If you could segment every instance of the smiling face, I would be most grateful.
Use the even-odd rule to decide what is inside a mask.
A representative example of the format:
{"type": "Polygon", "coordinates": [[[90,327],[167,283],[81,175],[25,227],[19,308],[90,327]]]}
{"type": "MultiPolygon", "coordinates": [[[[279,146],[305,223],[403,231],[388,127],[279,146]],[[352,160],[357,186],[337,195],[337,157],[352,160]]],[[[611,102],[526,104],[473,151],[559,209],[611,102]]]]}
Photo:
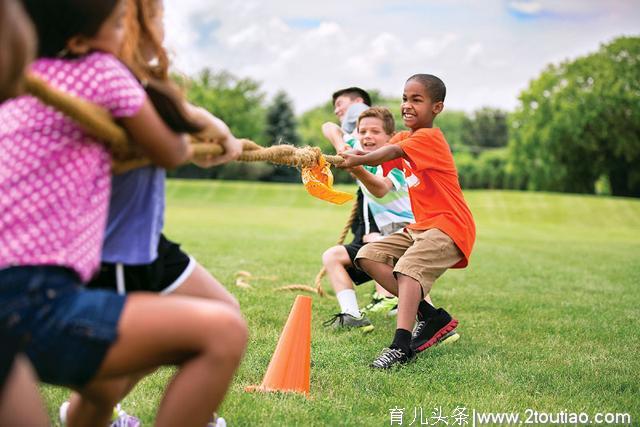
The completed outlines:
{"type": "Polygon", "coordinates": [[[382,120],[376,117],[365,117],[359,120],[358,133],[360,143],[364,151],[369,152],[374,151],[383,146],[389,141],[392,135],[387,134],[384,129],[384,124],[382,120]]]}
{"type": "Polygon", "coordinates": [[[442,111],[444,106],[442,101],[433,102],[424,85],[418,81],[413,79],[407,81],[404,88],[401,107],[402,116],[405,126],[414,131],[423,128],[431,128],[433,125],[433,121],[436,115],[442,111]]]}
{"type": "Polygon", "coordinates": [[[336,115],[340,122],[342,122],[343,118],[347,111],[349,107],[355,103],[359,102],[363,102],[362,98],[357,97],[353,97],[349,95],[345,94],[337,97],[334,103],[334,114],[336,115]]]}

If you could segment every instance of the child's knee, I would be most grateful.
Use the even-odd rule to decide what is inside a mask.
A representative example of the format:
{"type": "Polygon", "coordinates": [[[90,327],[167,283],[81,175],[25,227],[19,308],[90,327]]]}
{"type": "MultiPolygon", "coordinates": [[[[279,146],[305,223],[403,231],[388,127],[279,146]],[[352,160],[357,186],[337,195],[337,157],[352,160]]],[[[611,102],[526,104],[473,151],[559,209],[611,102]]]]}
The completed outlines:
{"type": "Polygon", "coordinates": [[[231,295],[231,298],[229,303],[232,308],[239,313],[241,313],[241,309],[239,301],[234,297],[236,296],[231,295]]]}
{"type": "Polygon", "coordinates": [[[322,258],[323,264],[324,266],[328,266],[339,262],[339,255],[338,250],[341,246],[335,246],[328,249],[323,253],[322,258]]]}
{"type": "Polygon", "coordinates": [[[215,312],[212,317],[211,322],[216,328],[211,328],[211,332],[208,337],[208,351],[216,358],[228,359],[236,361],[240,359],[244,353],[248,339],[248,327],[246,322],[240,312],[230,307],[225,306],[215,312]]]}
{"type": "Polygon", "coordinates": [[[360,257],[360,252],[362,252],[362,248],[358,253],[358,257],[354,260],[354,265],[355,263],[356,267],[368,273],[370,272],[372,268],[376,263],[377,262],[364,257],[360,257]]]}

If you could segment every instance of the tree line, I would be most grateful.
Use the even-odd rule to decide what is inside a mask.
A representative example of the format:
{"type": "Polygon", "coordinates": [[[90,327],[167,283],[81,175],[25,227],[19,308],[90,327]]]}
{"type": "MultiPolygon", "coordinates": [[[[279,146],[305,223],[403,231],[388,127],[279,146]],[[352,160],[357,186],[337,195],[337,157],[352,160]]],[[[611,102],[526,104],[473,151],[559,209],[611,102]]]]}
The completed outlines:
{"type": "MultiPolygon", "coordinates": [[[[470,113],[446,109],[434,122],[442,129],[456,158],[462,188],[538,190],[640,197],[640,37],[619,37],[590,54],[558,64],[551,64],[520,93],[518,107],[512,112],[486,106],[470,113]]],[[[309,110],[296,117],[291,100],[285,92],[279,92],[268,102],[260,83],[250,78],[239,78],[225,71],[214,72],[206,69],[192,78],[178,78],[191,102],[206,108],[226,122],[235,135],[251,139],[264,146],[283,143],[289,144],[318,146],[326,153],[333,153],[333,148],[320,132],[322,123],[336,120],[329,95],[326,103],[309,110]]],[[[266,163],[234,163],[204,171],[193,166],[184,166],[171,174],[179,177],[233,179],[294,182],[299,180],[299,171],[266,163]]],[[[399,98],[386,97],[376,90],[370,90],[373,104],[387,106],[394,113],[398,130],[403,130],[399,98]]],[[[352,179],[343,171],[335,171],[336,182],[348,182],[352,179]]]]}

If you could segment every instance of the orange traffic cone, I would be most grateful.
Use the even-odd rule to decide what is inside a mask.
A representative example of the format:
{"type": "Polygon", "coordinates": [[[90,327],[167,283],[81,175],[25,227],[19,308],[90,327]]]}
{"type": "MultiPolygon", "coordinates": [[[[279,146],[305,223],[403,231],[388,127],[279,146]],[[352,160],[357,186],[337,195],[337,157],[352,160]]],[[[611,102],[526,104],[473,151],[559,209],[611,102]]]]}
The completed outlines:
{"type": "Polygon", "coordinates": [[[310,351],[311,329],[311,307],[312,301],[311,297],[299,295],[295,301],[263,380],[260,385],[247,387],[245,391],[283,391],[304,393],[308,398],[310,390],[310,351]]]}

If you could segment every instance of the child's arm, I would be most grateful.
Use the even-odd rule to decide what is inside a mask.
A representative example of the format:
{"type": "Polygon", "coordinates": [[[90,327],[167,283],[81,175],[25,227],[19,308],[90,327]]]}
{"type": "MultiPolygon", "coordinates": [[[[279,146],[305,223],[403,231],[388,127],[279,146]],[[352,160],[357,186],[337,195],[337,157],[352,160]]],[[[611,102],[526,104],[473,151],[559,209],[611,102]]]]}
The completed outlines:
{"type": "Polygon", "coordinates": [[[338,153],[342,152],[351,148],[348,144],[346,144],[343,137],[344,133],[340,127],[336,124],[331,122],[327,122],[322,125],[322,130],[323,134],[331,143],[335,149],[338,153]]]}
{"type": "Polygon", "coordinates": [[[371,194],[377,198],[383,198],[393,187],[393,183],[389,178],[377,176],[369,172],[362,167],[355,167],[350,172],[368,189],[371,194]]]}
{"type": "Polygon", "coordinates": [[[203,159],[192,159],[193,163],[202,168],[206,168],[224,164],[237,159],[242,152],[243,148],[242,144],[231,132],[227,125],[220,119],[214,116],[203,108],[187,104],[187,109],[197,120],[207,124],[205,129],[200,133],[207,139],[219,144],[223,147],[224,151],[222,155],[214,157],[208,156],[203,159]]]}
{"type": "Polygon", "coordinates": [[[148,98],[146,98],[141,108],[135,115],[128,117],[122,117],[120,120],[123,125],[134,141],[140,145],[147,157],[155,164],[161,167],[168,169],[174,168],[186,162],[192,156],[192,150],[185,134],[179,134],[172,131],[160,117],[152,105],[148,98]]]}
{"type": "Polygon", "coordinates": [[[387,161],[402,157],[404,156],[404,152],[400,146],[396,144],[391,144],[378,149],[372,152],[367,153],[360,150],[350,150],[339,154],[345,159],[345,162],[339,165],[340,168],[350,168],[355,166],[364,165],[377,166],[387,161]]]}

